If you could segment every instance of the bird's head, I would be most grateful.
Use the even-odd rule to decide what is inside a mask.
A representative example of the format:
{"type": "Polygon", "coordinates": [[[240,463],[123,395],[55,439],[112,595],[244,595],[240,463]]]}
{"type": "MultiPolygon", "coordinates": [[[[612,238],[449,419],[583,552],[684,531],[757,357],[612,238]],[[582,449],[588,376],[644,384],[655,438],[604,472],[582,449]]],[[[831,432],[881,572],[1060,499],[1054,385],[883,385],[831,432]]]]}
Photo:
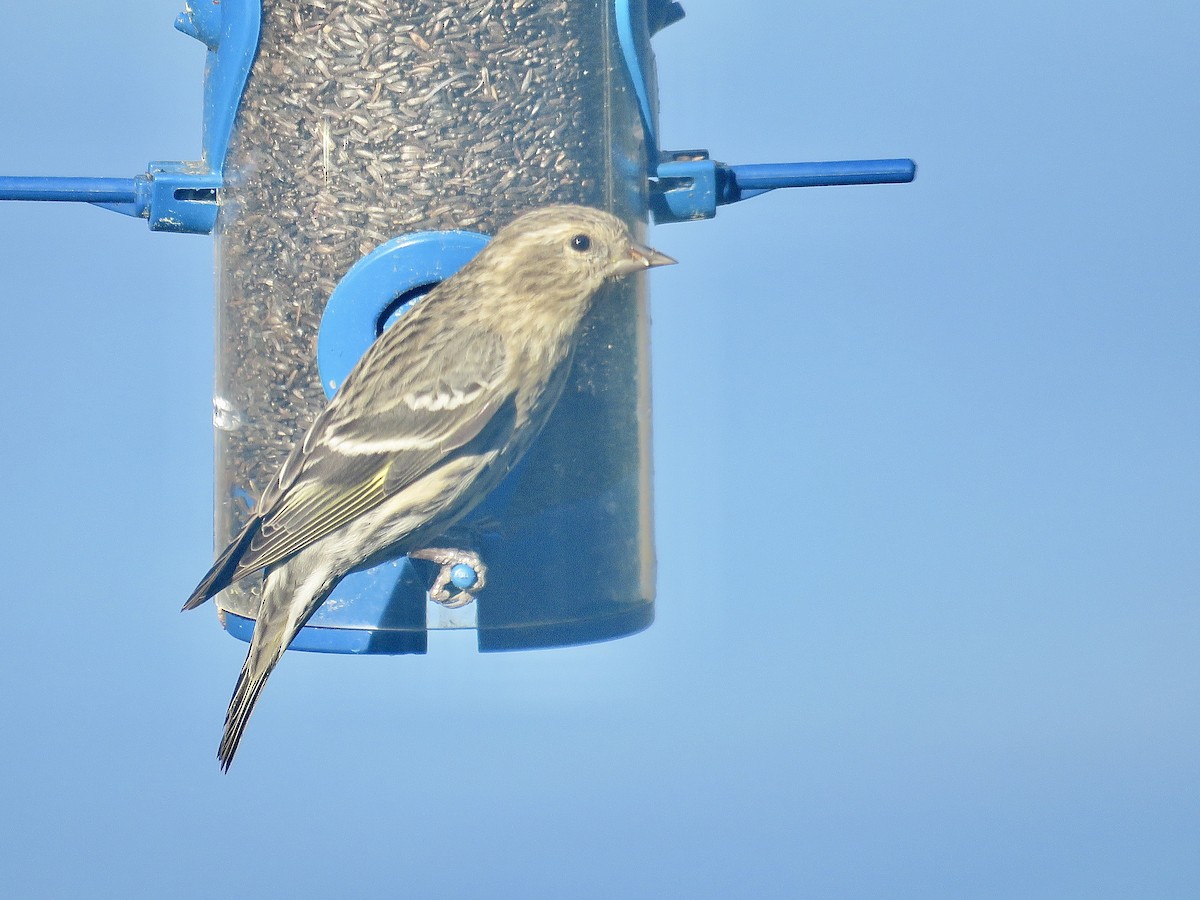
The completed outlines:
{"type": "Polygon", "coordinates": [[[583,206],[560,205],[539,208],[524,214],[500,229],[484,252],[496,269],[505,271],[517,293],[527,299],[537,298],[588,301],[606,280],[657,266],[673,264],[675,260],[636,241],[622,221],[607,212],[583,206]]]}

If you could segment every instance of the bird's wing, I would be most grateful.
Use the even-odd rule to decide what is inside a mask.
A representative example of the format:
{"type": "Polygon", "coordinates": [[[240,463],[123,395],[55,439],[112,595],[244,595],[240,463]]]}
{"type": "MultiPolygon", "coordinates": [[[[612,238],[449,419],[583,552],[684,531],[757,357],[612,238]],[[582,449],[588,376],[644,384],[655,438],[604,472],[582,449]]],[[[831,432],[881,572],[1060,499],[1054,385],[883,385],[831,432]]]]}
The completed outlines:
{"type": "MultiPolygon", "coordinates": [[[[280,561],[320,539],[406,487],[477,437],[511,399],[507,391],[509,362],[501,337],[485,331],[464,335],[460,329],[447,347],[436,343],[405,349],[405,339],[384,343],[353,380],[349,379],[288,459],[260,502],[260,526],[238,563],[231,581],[280,561]]],[[[407,331],[419,339],[421,328],[407,331]]]]}

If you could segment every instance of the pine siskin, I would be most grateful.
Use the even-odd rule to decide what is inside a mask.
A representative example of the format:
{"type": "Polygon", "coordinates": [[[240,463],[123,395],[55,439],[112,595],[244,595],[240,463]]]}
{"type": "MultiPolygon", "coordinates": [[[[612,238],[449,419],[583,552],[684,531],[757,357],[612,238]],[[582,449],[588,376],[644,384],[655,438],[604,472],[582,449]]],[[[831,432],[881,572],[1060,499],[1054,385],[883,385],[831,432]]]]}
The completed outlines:
{"type": "Polygon", "coordinates": [[[264,571],[262,597],[250,648],[229,706],[218,757],[224,770],[229,768],[250,715],[268,677],[294,636],[350,570],[402,553],[417,553],[478,504],[525,452],[548,417],[563,388],[583,318],[605,280],[676,261],[634,241],[622,221],[605,212],[581,206],[551,206],[528,212],[504,227],[465,268],[433,289],[369,348],[263,493],[253,518],[219,557],[182,608],[193,609],[243,577],[264,571]]]}

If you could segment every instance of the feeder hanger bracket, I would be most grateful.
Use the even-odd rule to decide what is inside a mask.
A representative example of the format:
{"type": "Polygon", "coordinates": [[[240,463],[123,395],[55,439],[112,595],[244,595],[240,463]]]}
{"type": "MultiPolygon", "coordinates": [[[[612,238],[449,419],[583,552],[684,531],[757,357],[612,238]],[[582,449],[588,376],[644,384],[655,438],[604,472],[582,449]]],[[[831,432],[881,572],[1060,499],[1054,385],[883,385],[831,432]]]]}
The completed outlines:
{"type": "Polygon", "coordinates": [[[917,165],[910,159],[896,159],[757,164],[732,166],[710,159],[708,150],[660,151],[657,107],[657,73],[650,39],[658,32],[684,18],[684,10],[676,0],[613,0],[618,43],[638,106],[646,142],[646,161],[650,206],[656,224],[700,220],[714,217],[718,206],[730,204],[783,187],[904,183],[914,180],[917,165]]]}
{"type": "Polygon", "coordinates": [[[29,200],[90,203],[129,216],[145,218],[153,231],[207,234],[214,230],[218,209],[218,192],[223,180],[223,169],[237,111],[258,46],[261,27],[261,0],[188,0],[175,22],[176,29],[204,43],[207,48],[205,78],[203,150],[201,160],[150,162],[145,173],[132,178],[46,177],[0,176],[0,200],[29,200]]]}

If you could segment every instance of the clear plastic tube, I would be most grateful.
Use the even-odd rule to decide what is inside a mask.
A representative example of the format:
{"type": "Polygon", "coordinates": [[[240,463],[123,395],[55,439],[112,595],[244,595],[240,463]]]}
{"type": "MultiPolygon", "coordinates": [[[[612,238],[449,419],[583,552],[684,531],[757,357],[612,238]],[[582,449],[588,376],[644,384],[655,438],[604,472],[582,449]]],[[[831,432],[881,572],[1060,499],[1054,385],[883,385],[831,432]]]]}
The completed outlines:
{"type": "MultiPolygon", "coordinates": [[[[266,483],[326,402],[316,370],[315,345],[324,305],[339,280],[358,259],[395,235],[421,230],[466,229],[490,233],[526,209],[555,202],[582,203],[608,209],[639,228],[646,216],[644,135],[635,97],[619,54],[610,4],[572,0],[373,0],[264,1],[261,44],[236,121],[217,230],[216,543],[221,547],[237,533],[266,483]]],[[[491,500],[455,529],[488,564],[488,585],[476,603],[481,649],[574,643],[634,632],[651,622],[654,576],[650,494],[648,326],[644,285],[641,279],[608,288],[586,329],[564,397],[522,466],[491,500]]],[[[424,598],[397,590],[385,623],[369,627],[421,633],[414,642],[374,642],[382,652],[423,648],[424,598]]],[[[336,590],[318,617],[326,627],[361,628],[351,614],[360,597],[336,590]]],[[[257,611],[258,586],[248,579],[219,597],[220,608],[251,619],[257,611]]]]}

